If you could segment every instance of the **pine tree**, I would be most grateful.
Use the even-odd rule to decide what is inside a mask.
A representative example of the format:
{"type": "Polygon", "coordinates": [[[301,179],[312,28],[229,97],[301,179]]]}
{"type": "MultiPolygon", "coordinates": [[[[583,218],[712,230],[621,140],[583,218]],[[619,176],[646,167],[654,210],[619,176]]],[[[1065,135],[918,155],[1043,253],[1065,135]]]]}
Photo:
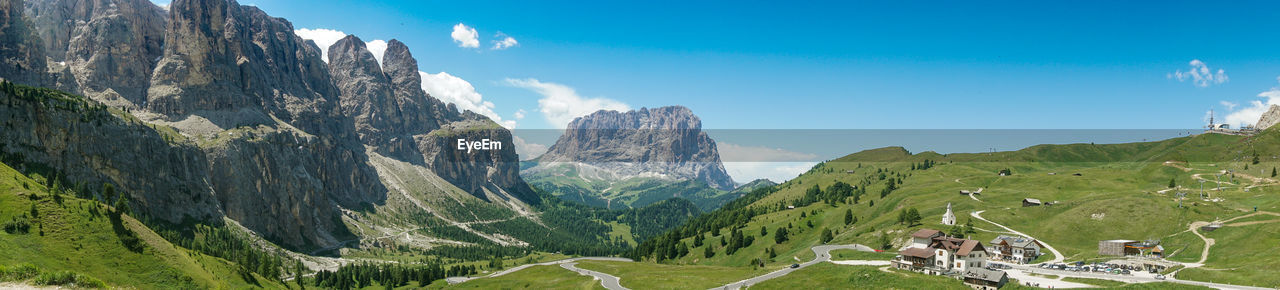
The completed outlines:
{"type": "Polygon", "coordinates": [[[826,229],[824,228],[821,234],[821,240],[823,244],[827,243],[834,239],[833,233],[830,229],[826,229]]]}
{"type": "Polygon", "coordinates": [[[776,230],[775,231],[774,235],[775,243],[780,244],[788,240],[788,233],[786,228],[780,228],[776,230]]]}
{"type": "Polygon", "coordinates": [[[1175,178],[1171,178],[1168,185],[1168,188],[1174,188],[1176,187],[1175,178]]]}
{"type": "Polygon", "coordinates": [[[709,258],[714,257],[715,253],[711,246],[709,245],[705,248],[704,252],[704,256],[705,258],[709,258]]]}
{"type": "Polygon", "coordinates": [[[760,231],[760,236],[763,237],[767,236],[768,232],[767,233],[767,229],[765,226],[761,226],[760,231]]]}

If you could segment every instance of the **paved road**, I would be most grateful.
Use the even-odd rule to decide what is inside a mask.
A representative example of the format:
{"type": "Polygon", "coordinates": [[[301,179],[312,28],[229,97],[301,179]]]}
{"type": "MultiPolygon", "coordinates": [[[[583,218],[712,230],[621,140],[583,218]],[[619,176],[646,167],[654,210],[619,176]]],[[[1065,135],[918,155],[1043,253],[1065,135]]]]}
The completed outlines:
{"type": "MultiPolygon", "coordinates": [[[[446,280],[449,284],[457,284],[476,279],[496,277],[525,269],[533,266],[572,263],[583,260],[617,261],[628,262],[632,262],[633,260],[625,258],[607,257],[579,257],[540,263],[522,265],[514,267],[498,272],[483,276],[471,277],[447,277],[446,280]]],[[[618,278],[614,277],[613,278],[616,282],[618,278]]],[[[599,273],[602,275],[608,276],[607,274],[599,273]]]]}
{"type": "Polygon", "coordinates": [[[1234,285],[1206,282],[1186,280],[1182,280],[1171,277],[1161,280],[1154,278],[1154,274],[1142,272],[1136,272],[1132,275],[1120,275],[1103,273],[1087,272],[1079,272],[1060,270],[1045,269],[1033,266],[1025,265],[1010,265],[1014,270],[1044,274],[1055,275],[1063,277],[1071,277],[1088,278],[1119,281],[1129,283],[1169,282],[1182,284],[1193,285],[1222,289],[1247,289],[1251,290],[1272,289],[1268,288],[1234,285]]]}
{"type": "Polygon", "coordinates": [[[591,276],[600,281],[602,286],[611,290],[620,290],[629,289],[620,285],[620,278],[618,277],[603,273],[579,268],[576,267],[577,262],[569,262],[567,263],[561,263],[560,266],[565,269],[576,272],[580,275],[591,276]]]}
{"type": "MultiPolygon", "coordinates": [[[[831,256],[829,252],[838,249],[850,249],[871,252],[875,249],[858,244],[850,245],[825,245],[815,246],[811,248],[815,254],[815,258],[808,262],[800,263],[798,267],[794,268],[789,267],[759,276],[732,283],[712,289],[739,289],[753,285],[771,279],[783,276],[792,272],[818,263],[830,261],[831,256]]],[[[889,261],[838,261],[842,264],[848,263],[852,264],[856,263],[858,264],[865,263],[869,265],[887,265],[889,261]]]]}
{"type": "Polygon", "coordinates": [[[991,221],[981,217],[981,213],[985,212],[985,210],[981,211],[971,212],[971,216],[983,221],[990,223],[1006,230],[1015,234],[1039,241],[1045,248],[1054,254],[1055,258],[1047,263],[1061,263],[1065,257],[1059,251],[1054,248],[1047,242],[1030,236],[1026,234],[1012,229],[1000,224],[991,221]]]}

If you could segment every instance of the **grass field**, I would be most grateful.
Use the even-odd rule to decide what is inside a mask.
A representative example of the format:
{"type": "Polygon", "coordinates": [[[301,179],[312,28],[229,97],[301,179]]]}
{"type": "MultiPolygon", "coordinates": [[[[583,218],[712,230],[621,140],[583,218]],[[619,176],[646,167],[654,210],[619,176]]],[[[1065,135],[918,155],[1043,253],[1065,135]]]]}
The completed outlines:
{"type": "Polygon", "coordinates": [[[893,252],[867,252],[848,249],[837,249],[830,252],[833,260],[892,260],[897,254],[893,252]]]}
{"type": "Polygon", "coordinates": [[[558,265],[547,265],[545,266],[533,266],[520,271],[497,277],[477,279],[455,285],[448,285],[441,280],[427,288],[434,289],[555,289],[604,289],[599,282],[588,276],[583,276],[563,268],[558,265]]]}
{"type": "Polygon", "coordinates": [[[1276,259],[1272,252],[1280,242],[1280,223],[1265,223],[1238,227],[1224,227],[1209,233],[1205,233],[1206,237],[1215,239],[1216,243],[1210,250],[1210,255],[1204,268],[1185,268],[1177,274],[1176,278],[1193,280],[1273,288],[1280,287],[1280,276],[1275,275],[1274,269],[1280,268],[1280,259],[1276,259]]]}
{"type": "Polygon", "coordinates": [[[752,269],[748,267],[734,267],[691,265],[672,265],[638,262],[589,261],[582,261],[576,267],[610,274],[620,278],[622,286],[635,289],[706,289],[723,285],[766,273],[777,269],[752,269]]]}
{"type": "Polygon", "coordinates": [[[944,277],[902,272],[885,272],[870,266],[845,266],[828,263],[820,263],[791,273],[782,277],[766,281],[751,287],[753,289],[827,289],[838,288],[842,285],[852,288],[871,289],[971,289],[959,280],[944,277]]]}
{"type": "Polygon", "coordinates": [[[1123,282],[1111,280],[1096,279],[1088,278],[1070,277],[1066,277],[1062,279],[1062,281],[1079,283],[1097,286],[1100,287],[1119,287],[1129,284],[1123,282]]]}

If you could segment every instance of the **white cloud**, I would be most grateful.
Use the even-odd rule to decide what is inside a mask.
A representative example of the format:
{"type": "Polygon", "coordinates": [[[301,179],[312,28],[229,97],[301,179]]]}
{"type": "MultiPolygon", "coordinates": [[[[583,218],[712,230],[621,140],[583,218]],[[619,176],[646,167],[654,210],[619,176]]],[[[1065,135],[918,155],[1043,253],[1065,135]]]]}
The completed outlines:
{"type": "MultiPolygon", "coordinates": [[[[1225,118],[1225,124],[1229,124],[1235,126],[1256,124],[1263,114],[1269,110],[1270,106],[1276,105],[1280,105],[1280,87],[1274,87],[1269,90],[1258,94],[1257,97],[1264,99],[1262,100],[1255,100],[1248,102],[1248,106],[1230,112],[1225,118]]],[[[1229,111],[1236,106],[1230,106],[1229,111]]],[[[1280,77],[1276,80],[1280,83],[1280,77]]]]}
{"type": "Polygon", "coordinates": [[[376,39],[372,41],[366,42],[366,47],[373,55],[380,65],[382,63],[384,54],[387,47],[387,42],[379,39],[376,39]]]}
{"type": "Polygon", "coordinates": [[[796,177],[812,168],[818,162],[724,162],[724,167],[733,180],[743,182],[747,182],[763,178],[780,183],[796,177]]]}
{"type": "Polygon", "coordinates": [[[549,148],[547,145],[527,142],[522,138],[513,135],[513,141],[515,144],[517,153],[521,161],[530,160],[539,156],[546,152],[549,148]]]}
{"type": "Polygon", "coordinates": [[[328,60],[327,53],[329,47],[346,36],[347,34],[341,31],[329,29],[311,29],[303,28],[295,30],[295,34],[304,39],[311,40],[315,42],[319,47],[322,53],[322,58],[326,63],[328,60]]]}
{"type": "Polygon", "coordinates": [[[530,90],[544,96],[538,100],[540,111],[550,124],[563,128],[575,118],[583,116],[602,110],[629,111],[630,107],[626,104],[615,100],[604,98],[586,98],[579,96],[573,88],[560,84],[540,81],[536,79],[508,79],[504,81],[509,85],[530,90]]]}
{"type": "MultiPolygon", "coordinates": [[[[320,28],[318,29],[311,29],[303,28],[295,30],[295,34],[304,39],[314,41],[321,51],[323,61],[328,62],[328,54],[329,47],[348,35],[344,32],[337,30],[320,28]]],[[[366,47],[374,56],[377,61],[381,64],[383,55],[387,47],[386,41],[378,39],[366,42],[366,47]]]]}
{"type": "Polygon", "coordinates": [[[483,96],[467,81],[444,72],[432,74],[419,71],[422,81],[422,88],[429,94],[443,101],[457,105],[460,110],[469,110],[488,117],[499,124],[509,129],[515,128],[516,124],[514,120],[503,120],[494,110],[495,105],[491,102],[483,100],[483,96]]]}
{"type": "Polygon", "coordinates": [[[459,47],[468,48],[479,48],[478,32],[473,28],[461,23],[454,26],[451,35],[453,41],[458,44],[459,47]]]}
{"type": "Polygon", "coordinates": [[[722,161],[727,162],[772,162],[795,161],[817,161],[818,157],[816,154],[796,152],[779,148],[775,148],[756,146],[745,146],[734,144],[720,142],[717,147],[719,153],[722,161]]]}
{"type": "Polygon", "coordinates": [[[1192,67],[1186,72],[1178,70],[1173,73],[1167,74],[1167,78],[1172,79],[1176,79],[1180,82],[1189,81],[1196,87],[1206,87],[1213,85],[1221,84],[1229,81],[1229,77],[1225,74],[1225,70],[1219,69],[1215,72],[1208,67],[1205,63],[1197,59],[1194,59],[1188,63],[1192,67]]]}
{"type": "Polygon", "coordinates": [[[524,109],[520,109],[515,112],[514,114],[514,118],[518,120],[519,120],[523,119],[526,115],[526,111],[524,109]]]}
{"type": "Polygon", "coordinates": [[[810,169],[817,163],[819,157],[815,154],[798,152],[777,148],[754,146],[745,146],[720,142],[717,147],[722,161],[726,170],[734,180],[745,182],[763,178],[778,182],[789,180],[810,169]]]}
{"type": "Polygon", "coordinates": [[[1237,103],[1226,101],[1221,101],[1220,104],[1221,105],[1226,108],[1227,111],[1233,111],[1238,105],[1237,103]]]}
{"type": "Polygon", "coordinates": [[[493,46],[489,49],[494,50],[503,50],[512,47],[517,46],[518,44],[517,40],[500,32],[494,36],[499,39],[493,41],[493,46]]]}

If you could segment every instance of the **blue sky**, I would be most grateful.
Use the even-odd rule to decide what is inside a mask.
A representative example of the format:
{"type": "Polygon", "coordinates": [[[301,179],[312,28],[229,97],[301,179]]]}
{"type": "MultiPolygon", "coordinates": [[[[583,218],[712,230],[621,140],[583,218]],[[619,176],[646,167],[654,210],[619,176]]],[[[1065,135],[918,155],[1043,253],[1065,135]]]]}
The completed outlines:
{"type": "Polygon", "coordinates": [[[1238,1],[1125,1],[883,2],[787,3],[776,2],[614,1],[298,1],[244,0],[241,4],[256,5],[272,15],[289,19],[297,29],[329,29],[356,35],[367,41],[398,39],[409,45],[429,79],[463,86],[440,86],[432,95],[456,102],[466,102],[517,129],[561,128],[570,118],[601,108],[633,108],[684,105],[701,117],[706,129],[1181,129],[1203,127],[1205,112],[1211,109],[1237,123],[1252,123],[1267,105],[1280,102],[1280,39],[1279,2],[1238,1]],[[476,32],[475,48],[451,37],[460,24],[476,32]],[[503,49],[492,49],[495,41],[510,37],[519,44],[503,49]]]}

